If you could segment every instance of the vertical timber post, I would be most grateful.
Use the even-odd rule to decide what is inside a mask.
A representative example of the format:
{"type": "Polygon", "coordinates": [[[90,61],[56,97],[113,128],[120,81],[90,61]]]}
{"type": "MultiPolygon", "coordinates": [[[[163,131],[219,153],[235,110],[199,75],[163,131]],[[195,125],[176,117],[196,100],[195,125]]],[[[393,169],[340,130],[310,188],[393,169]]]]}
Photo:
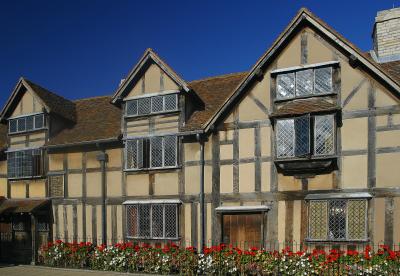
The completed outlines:
{"type": "Polygon", "coordinates": [[[106,162],[108,162],[108,156],[103,148],[100,153],[97,155],[97,159],[100,163],[101,169],[101,180],[102,200],[101,199],[102,207],[102,243],[106,245],[107,243],[107,215],[106,210],[107,212],[106,199],[106,162]]]}
{"type": "Polygon", "coordinates": [[[200,241],[201,251],[202,253],[205,246],[205,230],[206,232],[205,225],[205,209],[204,188],[204,164],[205,166],[204,157],[204,142],[203,137],[200,136],[200,134],[197,134],[197,139],[200,144],[200,192],[199,196],[200,206],[200,241]]]}

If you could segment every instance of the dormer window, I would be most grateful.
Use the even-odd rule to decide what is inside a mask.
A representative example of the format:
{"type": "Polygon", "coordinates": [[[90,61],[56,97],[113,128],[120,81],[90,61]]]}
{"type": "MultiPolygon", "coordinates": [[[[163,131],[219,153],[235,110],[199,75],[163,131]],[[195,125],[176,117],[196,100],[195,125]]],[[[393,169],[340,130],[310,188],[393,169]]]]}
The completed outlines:
{"type": "Polygon", "coordinates": [[[156,114],[171,112],[178,111],[178,96],[177,92],[172,94],[160,95],[150,96],[134,99],[126,101],[126,110],[125,115],[130,117],[137,116],[142,116],[156,114]]]}
{"type": "Polygon", "coordinates": [[[335,154],[335,122],[333,114],[313,116],[309,114],[297,117],[281,119],[277,119],[276,124],[276,154],[278,159],[312,157],[310,156],[318,157],[329,156],[335,154]]]}
{"type": "Polygon", "coordinates": [[[283,100],[330,94],[334,92],[333,85],[333,75],[334,69],[333,65],[337,65],[337,62],[330,62],[328,63],[320,64],[276,70],[271,73],[276,76],[276,100],[283,100]]]}
{"type": "Polygon", "coordinates": [[[36,114],[14,118],[8,120],[9,124],[9,132],[10,134],[27,132],[30,131],[39,130],[44,128],[44,114],[42,113],[38,113],[40,114],[36,114]]]}

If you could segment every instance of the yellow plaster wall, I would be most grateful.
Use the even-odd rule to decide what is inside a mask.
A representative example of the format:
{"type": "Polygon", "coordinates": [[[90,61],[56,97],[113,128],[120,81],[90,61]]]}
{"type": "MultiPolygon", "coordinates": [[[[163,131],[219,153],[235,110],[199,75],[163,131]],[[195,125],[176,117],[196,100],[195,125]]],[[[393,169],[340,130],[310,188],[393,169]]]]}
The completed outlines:
{"type": "Polygon", "coordinates": [[[109,205],[107,207],[107,212],[106,216],[107,222],[107,238],[110,239],[112,238],[112,217],[111,219],[112,213],[112,207],[113,206],[109,205]]]}
{"type": "Polygon", "coordinates": [[[71,169],[81,169],[82,167],[82,153],[78,152],[79,153],[68,153],[67,157],[68,159],[68,168],[71,169]]]}
{"type": "MultiPolygon", "coordinates": [[[[59,230],[59,238],[63,240],[65,239],[64,234],[64,222],[63,209],[63,205],[59,205],[58,208],[58,212],[59,226],[58,224],[59,230]]],[[[54,224],[54,229],[56,229],[56,227],[54,224]]]]}
{"type": "MultiPolygon", "coordinates": [[[[334,54],[333,47],[327,44],[328,43],[321,42],[321,38],[310,29],[308,28],[306,29],[307,35],[308,59],[308,64],[319,63],[323,62],[332,61],[334,58],[334,54]]],[[[300,56],[300,52],[298,55],[300,56]]]]}
{"type": "Polygon", "coordinates": [[[248,163],[244,164],[240,164],[239,167],[239,192],[243,193],[247,193],[254,192],[255,190],[255,172],[254,163],[248,163]]]}
{"type": "Polygon", "coordinates": [[[102,209],[101,205],[97,205],[96,208],[97,225],[97,236],[99,243],[101,242],[102,232],[103,232],[102,229],[102,209]]]}
{"type": "Polygon", "coordinates": [[[128,196],[141,195],[148,195],[149,193],[149,178],[148,174],[131,174],[133,175],[128,175],[126,176],[127,194],[128,196]]]}
{"type": "Polygon", "coordinates": [[[86,174],[87,180],[86,179],[87,192],[87,196],[90,197],[97,197],[101,196],[101,173],[99,172],[91,172],[86,174]]]}
{"type": "Polygon", "coordinates": [[[302,188],[301,181],[298,179],[296,179],[292,176],[285,176],[282,174],[278,173],[278,190],[281,191],[288,191],[301,190],[302,188]]]}
{"type": "Polygon", "coordinates": [[[376,187],[400,187],[400,174],[399,165],[397,160],[400,160],[400,153],[386,153],[382,154],[376,154],[376,187]]]}
{"type": "Polygon", "coordinates": [[[376,90],[375,99],[375,106],[378,107],[383,107],[387,106],[398,105],[399,103],[399,101],[394,97],[392,93],[388,91],[382,86],[376,82],[374,82],[376,90]]]}
{"type": "Polygon", "coordinates": [[[179,184],[178,175],[177,171],[172,173],[157,173],[155,174],[154,193],[156,195],[171,195],[178,194],[178,188],[179,184]]]}
{"type": "Polygon", "coordinates": [[[185,161],[196,161],[200,159],[200,148],[199,143],[195,143],[184,143],[184,149],[185,157],[185,161]]]}
{"type": "Polygon", "coordinates": [[[78,220],[77,227],[77,231],[78,239],[82,239],[80,238],[85,236],[83,236],[83,225],[82,221],[83,217],[83,205],[81,204],[77,204],[77,222],[78,220]]]}
{"type": "Polygon", "coordinates": [[[221,145],[220,148],[220,160],[224,160],[226,159],[230,160],[233,159],[233,146],[232,144],[229,144],[225,145],[221,145]]]}
{"type": "Polygon", "coordinates": [[[0,196],[2,196],[6,197],[7,195],[7,179],[5,178],[0,178],[0,196]]]}
{"type": "Polygon", "coordinates": [[[266,192],[270,191],[270,174],[271,166],[270,162],[263,162],[261,166],[262,171],[261,172],[261,190],[262,192],[266,192]]]}
{"type": "Polygon", "coordinates": [[[285,240],[285,229],[286,211],[286,202],[284,201],[279,201],[278,204],[278,240],[281,250],[281,242],[282,244],[285,240]]]}
{"type": "Polygon", "coordinates": [[[222,165],[224,166],[220,166],[220,193],[232,193],[233,191],[233,166],[231,165],[222,165]]]}
{"type": "Polygon", "coordinates": [[[90,151],[92,152],[87,152],[86,157],[86,164],[87,168],[98,168],[100,167],[100,163],[97,159],[97,157],[96,157],[99,152],[100,151],[90,151]]]}
{"type": "Polygon", "coordinates": [[[311,178],[308,179],[308,189],[311,190],[328,190],[333,188],[333,182],[334,176],[333,178],[333,173],[329,173],[331,174],[316,175],[315,177],[311,178]]]}
{"type": "Polygon", "coordinates": [[[383,244],[384,240],[384,228],[386,227],[382,227],[385,225],[385,199],[383,198],[376,198],[372,199],[374,202],[374,216],[373,235],[374,241],[372,241],[376,244],[383,244]]]}
{"type": "Polygon", "coordinates": [[[275,61],[276,61],[277,68],[285,68],[289,67],[298,66],[301,62],[301,35],[297,34],[289,43],[276,59],[275,61]]]}
{"type": "Polygon", "coordinates": [[[109,159],[107,165],[109,167],[121,167],[123,150],[121,149],[110,149],[112,150],[107,150],[108,158],[109,159]]]}
{"type": "Polygon", "coordinates": [[[73,240],[73,207],[72,205],[68,205],[66,206],[67,220],[67,225],[69,240],[71,243],[73,240]]]}
{"type": "Polygon", "coordinates": [[[21,182],[23,181],[19,182],[12,182],[10,186],[11,186],[11,198],[25,198],[26,196],[26,186],[25,182],[21,182]]]}
{"type": "Polygon", "coordinates": [[[254,128],[250,128],[248,129],[240,129],[239,132],[239,158],[254,157],[254,132],[254,128]]]}
{"type": "Polygon", "coordinates": [[[123,238],[122,230],[124,226],[123,225],[122,217],[123,209],[121,205],[117,205],[117,234],[118,240],[123,240],[124,236],[123,238]]]}
{"type": "MultiPolygon", "coordinates": [[[[249,96],[247,96],[243,98],[238,107],[239,119],[241,121],[246,121],[263,120],[267,116],[257,105],[249,96]]],[[[248,93],[252,94],[252,91],[248,93]]]]}
{"type": "Polygon", "coordinates": [[[367,155],[357,155],[355,156],[344,156],[342,160],[342,188],[367,188],[367,155]]]}
{"type": "MultiPolygon", "coordinates": [[[[87,205],[85,206],[86,210],[86,231],[88,238],[93,238],[92,235],[92,207],[91,205],[87,205]]],[[[90,239],[89,241],[91,241],[90,239]]]]}
{"type": "Polygon", "coordinates": [[[199,183],[200,175],[200,166],[191,166],[189,167],[185,167],[185,193],[188,194],[197,194],[200,192],[199,185],[196,183],[199,183]]]}
{"type": "Polygon", "coordinates": [[[263,127],[260,129],[261,147],[261,152],[262,156],[271,156],[271,128],[269,127],[263,127]]]}
{"type": "Polygon", "coordinates": [[[184,213],[185,221],[184,230],[185,242],[186,244],[190,244],[191,230],[191,205],[187,203],[186,203],[182,205],[182,208],[184,208],[184,213]]]}
{"type": "Polygon", "coordinates": [[[376,144],[377,148],[386,147],[396,147],[400,145],[400,130],[394,130],[392,131],[380,131],[376,132],[376,144]]]}
{"type": "Polygon", "coordinates": [[[114,197],[118,196],[122,196],[122,186],[121,188],[122,172],[120,171],[110,171],[106,173],[107,180],[106,178],[107,188],[107,196],[114,197]]]}
{"type": "Polygon", "coordinates": [[[164,74],[164,89],[167,90],[178,90],[179,88],[179,87],[168,75],[164,74]]]}
{"type": "Polygon", "coordinates": [[[29,182],[29,197],[32,198],[44,198],[46,195],[46,181],[41,179],[42,180],[34,180],[29,182]]]}
{"type": "Polygon", "coordinates": [[[351,119],[343,120],[343,125],[341,130],[342,136],[342,150],[366,149],[368,142],[368,118],[357,118],[351,119]]]}
{"type": "Polygon", "coordinates": [[[39,101],[35,99],[33,95],[28,91],[27,91],[25,92],[24,92],[18,104],[12,113],[11,117],[34,113],[35,112],[39,112],[41,111],[43,107],[39,102],[39,101]]]}
{"type": "Polygon", "coordinates": [[[63,170],[63,154],[48,154],[49,158],[49,169],[50,171],[55,170],[63,170]]]}
{"type": "MultiPolygon", "coordinates": [[[[77,174],[73,173],[75,174],[68,174],[68,196],[71,197],[81,197],[82,195],[82,174],[77,174]]],[[[87,180],[87,185],[92,185],[92,183],[88,184],[89,180],[88,182],[87,180]]]]}
{"type": "Polygon", "coordinates": [[[300,235],[301,231],[301,200],[296,200],[294,201],[293,212],[294,212],[293,217],[293,240],[296,241],[301,241],[300,235]]]}

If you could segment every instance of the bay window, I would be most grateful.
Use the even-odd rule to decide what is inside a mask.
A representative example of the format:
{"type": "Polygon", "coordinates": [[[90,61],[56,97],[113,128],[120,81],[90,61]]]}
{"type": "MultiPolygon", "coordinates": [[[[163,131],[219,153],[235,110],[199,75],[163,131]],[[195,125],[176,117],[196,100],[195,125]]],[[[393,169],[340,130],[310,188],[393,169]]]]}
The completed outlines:
{"type": "Polygon", "coordinates": [[[281,119],[277,119],[276,124],[276,154],[278,158],[288,158],[333,155],[335,152],[335,120],[333,114],[325,115],[312,115],[308,114],[298,117],[281,119]]]}
{"type": "Polygon", "coordinates": [[[45,128],[44,127],[44,114],[42,113],[38,113],[40,114],[36,114],[27,116],[22,116],[17,118],[11,119],[10,118],[8,122],[9,124],[9,133],[11,134],[37,130],[45,128]]]}
{"type": "Polygon", "coordinates": [[[159,95],[146,97],[126,101],[126,107],[125,116],[141,116],[169,112],[173,112],[178,110],[178,94],[174,93],[174,94],[159,95]]]}

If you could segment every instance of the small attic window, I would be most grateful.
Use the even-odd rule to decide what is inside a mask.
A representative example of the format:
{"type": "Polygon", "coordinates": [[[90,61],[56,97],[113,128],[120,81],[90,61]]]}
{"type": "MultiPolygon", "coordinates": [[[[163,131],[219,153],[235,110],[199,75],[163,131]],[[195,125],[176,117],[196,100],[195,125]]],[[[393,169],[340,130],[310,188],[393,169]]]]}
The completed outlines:
{"type": "Polygon", "coordinates": [[[175,94],[160,95],[145,97],[126,101],[126,108],[125,115],[130,117],[133,116],[142,116],[170,112],[178,111],[178,97],[177,93],[173,93],[175,94]]]}
{"type": "Polygon", "coordinates": [[[13,118],[8,120],[9,126],[9,133],[12,134],[16,133],[20,133],[37,130],[45,128],[44,127],[44,114],[42,113],[38,113],[40,114],[35,114],[26,116],[22,116],[17,118],[13,118]]]}

